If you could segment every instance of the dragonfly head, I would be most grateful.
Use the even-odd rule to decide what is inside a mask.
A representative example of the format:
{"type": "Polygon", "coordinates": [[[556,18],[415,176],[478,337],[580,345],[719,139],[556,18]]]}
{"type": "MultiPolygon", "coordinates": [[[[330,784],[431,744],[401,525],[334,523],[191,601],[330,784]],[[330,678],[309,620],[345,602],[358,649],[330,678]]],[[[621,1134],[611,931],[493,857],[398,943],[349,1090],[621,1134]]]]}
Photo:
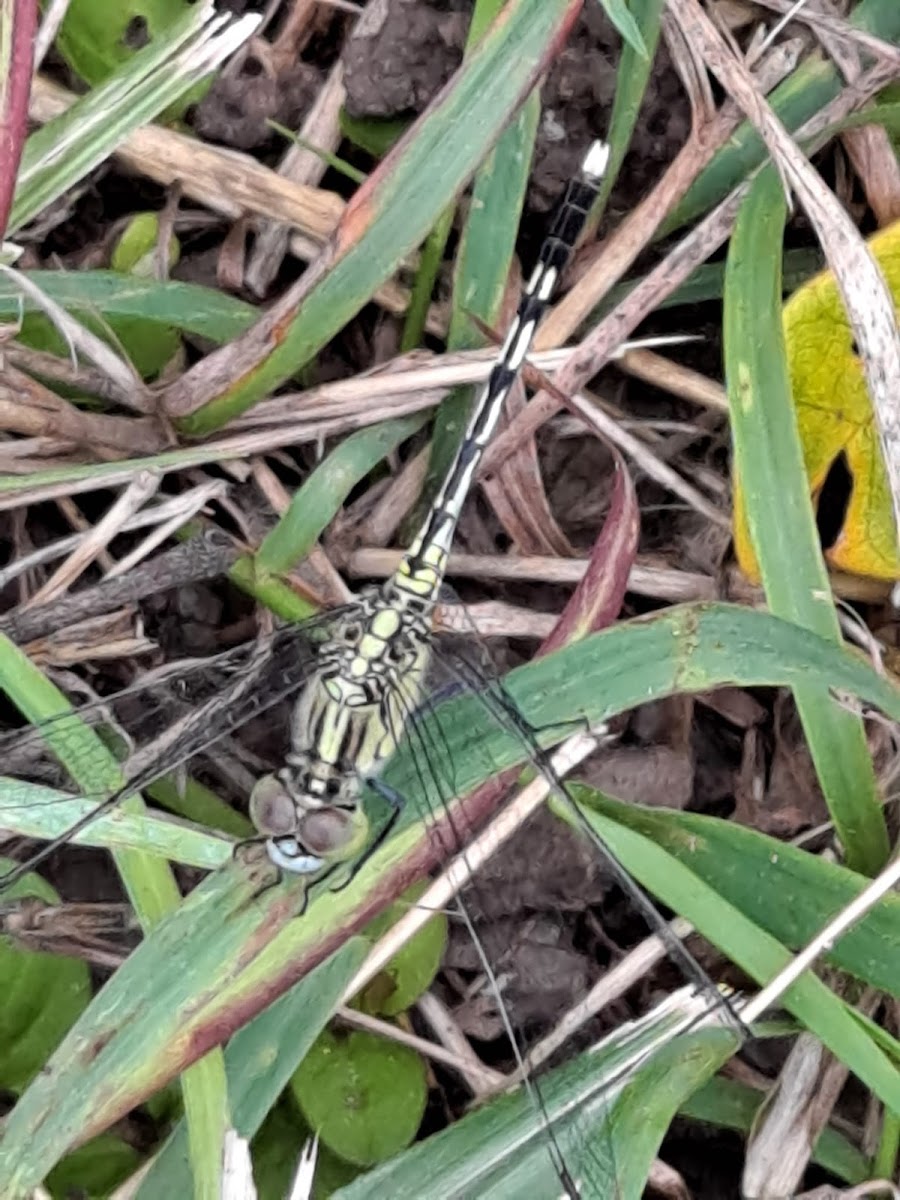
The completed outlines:
{"type": "Polygon", "coordinates": [[[250,816],[259,832],[266,837],[267,852],[272,862],[281,869],[290,873],[307,875],[316,874],[326,868],[350,861],[362,853],[368,840],[368,822],[358,806],[346,807],[331,803],[310,808],[295,799],[278,776],[268,775],[256,784],[250,797],[250,816]]]}

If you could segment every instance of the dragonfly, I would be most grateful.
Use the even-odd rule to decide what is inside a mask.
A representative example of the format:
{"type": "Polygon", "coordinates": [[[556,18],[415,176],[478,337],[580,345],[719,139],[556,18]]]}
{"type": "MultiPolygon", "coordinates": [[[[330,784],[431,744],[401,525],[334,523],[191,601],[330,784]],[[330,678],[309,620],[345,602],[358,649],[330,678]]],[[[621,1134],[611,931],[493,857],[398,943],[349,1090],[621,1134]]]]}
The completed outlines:
{"type": "MultiPolygon", "coordinates": [[[[219,676],[209,673],[208,698],[151,744],[128,759],[128,783],[65,832],[68,838],[151,780],[187,760],[215,734],[222,736],[281,699],[291,700],[290,745],[282,765],[256,783],[250,795],[250,814],[272,867],[299,880],[304,891],[327,878],[335,886],[352,877],[392,833],[405,801],[382,777],[420,710],[433,657],[432,620],[443,587],[450,550],[463,506],[511,388],[524,363],[536,329],[575,246],[602,182],[609,154],[607,145],[598,141],[588,149],[577,175],[569,182],[505,340],[474,407],[458,450],[420,529],[394,573],[383,585],[364,591],[355,603],[303,626],[302,634],[280,630],[273,644],[256,646],[219,660],[219,676]],[[375,830],[361,800],[366,787],[373,787],[386,802],[387,816],[375,830]]],[[[535,738],[527,733],[501,688],[485,687],[481,695],[493,718],[527,739],[529,759],[561,795],[565,790],[535,738]]],[[[659,925],[657,911],[601,846],[622,886],[631,888],[647,918],[659,925]]],[[[551,1153],[560,1187],[572,1198],[580,1193],[551,1137],[551,1153]]],[[[40,862],[57,843],[50,844],[5,878],[7,885],[40,862]]],[[[670,939],[674,953],[685,959],[680,940],[670,939]]]]}
{"type": "MultiPolygon", "coordinates": [[[[375,780],[401,740],[406,725],[420,703],[432,645],[431,622],[444,583],[448,558],[462,507],[509,392],[523,364],[538,325],[583,228],[607,167],[609,147],[599,140],[590,146],[576,175],[568,183],[509,330],[474,407],[456,455],[420,529],[393,574],[383,585],[362,591],[355,603],[302,625],[311,650],[300,641],[277,681],[264,690],[267,705],[296,694],[290,721],[290,748],[281,769],[259,781],[250,796],[250,817],[264,839],[272,865],[312,883],[350,862],[357,870],[388,834],[403,801],[384,787],[381,792],[393,806],[393,818],[374,840],[359,801],[363,785],[375,780]]],[[[220,680],[211,674],[210,698],[154,743],[148,754],[129,759],[129,783],[66,832],[67,840],[160,771],[161,760],[169,771],[191,755],[199,737],[208,744],[210,727],[226,731],[245,723],[261,706],[259,679],[283,642],[297,636],[290,630],[281,632],[274,641],[220,660],[225,675],[240,677],[223,705],[220,680]]],[[[0,880],[7,887],[46,858],[58,844],[56,840],[0,880]]]]}
{"type": "MultiPolygon", "coordinates": [[[[394,573],[381,587],[363,596],[358,610],[335,626],[316,670],[297,701],[291,720],[291,748],[284,768],[259,782],[250,799],[251,816],[258,830],[266,834],[268,855],[279,868],[314,880],[349,860],[360,863],[390,831],[392,820],[373,840],[359,802],[361,782],[375,779],[399,743],[408,718],[418,709],[430,654],[431,619],[444,582],[450,550],[464,502],[509,393],[598,192],[610,156],[607,144],[597,141],[589,147],[577,176],[570,180],[503,345],[476,404],[455,457],[419,531],[394,573]]],[[[401,799],[382,789],[397,815],[401,799]]]]}

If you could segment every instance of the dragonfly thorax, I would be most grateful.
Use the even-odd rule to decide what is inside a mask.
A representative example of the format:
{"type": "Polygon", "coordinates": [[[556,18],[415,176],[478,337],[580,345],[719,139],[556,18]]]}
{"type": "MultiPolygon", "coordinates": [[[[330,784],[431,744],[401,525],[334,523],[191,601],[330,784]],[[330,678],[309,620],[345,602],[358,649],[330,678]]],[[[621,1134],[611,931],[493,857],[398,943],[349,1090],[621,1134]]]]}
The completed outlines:
{"type": "Polygon", "coordinates": [[[291,745],[283,767],[257,785],[251,797],[251,816],[257,828],[268,837],[268,856],[282,869],[310,876],[358,854],[368,825],[359,805],[363,785],[377,775],[396,747],[397,733],[404,728],[417,701],[428,656],[427,615],[431,608],[415,596],[410,604],[397,605],[393,591],[386,586],[366,596],[361,607],[337,625],[315,671],[298,698],[291,714],[291,745]]]}
{"type": "Polygon", "coordinates": [[[320,677],[329,695],[336,703],[353,707],[382,704],[390,688],[404,687],[409,676],[422,666],[423,647],[427,647],[430,631],[431,601],[410,592],[395,579],[390,579],[381,587],[364,594],[358,612],[343,619],[334,629],[328,650],[321,661],[320,677]]]}

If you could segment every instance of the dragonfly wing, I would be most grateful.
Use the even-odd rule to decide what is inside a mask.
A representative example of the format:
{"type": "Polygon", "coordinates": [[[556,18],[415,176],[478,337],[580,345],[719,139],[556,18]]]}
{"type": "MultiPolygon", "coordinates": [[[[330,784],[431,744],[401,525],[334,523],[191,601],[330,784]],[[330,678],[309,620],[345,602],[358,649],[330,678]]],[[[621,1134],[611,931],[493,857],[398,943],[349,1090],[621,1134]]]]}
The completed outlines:
{"type": "MultiPolygon", "coordinates": [[[[140,688],[133,688],[80,710],[65,712],[23,733],[9,734],[20,752],[30,754],[39,746],[54,748],[72,768],[64,746],[73,741],[76,747],[85,724],[101,724],[113,746],[124,744],[122,729],[133,730],[136,748],[123,765],[119,784],[110,791],[82,795],[91,805],[80,817],[2,882],[7,885],[45,858],[59,845],[81,833],[95,821],[112,811],[126,796],[137,793],[157,779],[178,768],[254,718],[291,698],[308,678],[316,663],[316,638],[339,616],[335,614],[307,626],[279,631],[274,636],[202,662],[191,660],[185,672],[166,671],[140,688]]],[[[16,798],[11,792],[2,808],[5,829],[16,830],[16,798]]],[[[32,814],[24,813],[22,833],[33,833],[32,814]]],[[[23,804],[34,804],[34,795],[26,790],[23,804]]]]}

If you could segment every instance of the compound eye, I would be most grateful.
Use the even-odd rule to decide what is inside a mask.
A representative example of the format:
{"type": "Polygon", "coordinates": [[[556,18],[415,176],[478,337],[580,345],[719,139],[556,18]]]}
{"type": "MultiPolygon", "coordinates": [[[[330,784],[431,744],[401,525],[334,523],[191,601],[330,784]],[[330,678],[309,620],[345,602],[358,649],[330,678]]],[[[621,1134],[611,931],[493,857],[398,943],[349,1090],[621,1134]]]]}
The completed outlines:
{"type": "Polygon", "coordinates": [[[268,775],[259,780],[252,790],[249,803],[249,815],[256,829],[262,834],[271,838],[286,838],[295,831],[297,823],[297,811],[293,800],[281,781],[275,775],[268,775]]]}
{"type": "Polygon", "coordinates": [[[357,836],[357,823],[352,813],[336,808],[321,808],[307,813],[301,820],[297,833],[298,838],[309,853],[323,857],[333,856],[348,847],[357,836]]]}

